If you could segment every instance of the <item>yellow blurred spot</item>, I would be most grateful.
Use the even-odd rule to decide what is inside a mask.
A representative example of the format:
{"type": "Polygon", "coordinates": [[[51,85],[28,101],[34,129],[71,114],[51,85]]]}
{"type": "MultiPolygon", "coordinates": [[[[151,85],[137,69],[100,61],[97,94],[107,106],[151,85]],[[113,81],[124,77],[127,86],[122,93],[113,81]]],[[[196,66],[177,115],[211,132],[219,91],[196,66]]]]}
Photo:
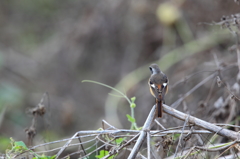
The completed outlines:
{"type": "Polygon", "coordinates": [[[170,3],[164,3],[159,5],[156,12],[157,16],[162,23],[166,25],[171,25],[176,22],[177,19],[179,18],[180,14],[177,7],[170,3]]]}

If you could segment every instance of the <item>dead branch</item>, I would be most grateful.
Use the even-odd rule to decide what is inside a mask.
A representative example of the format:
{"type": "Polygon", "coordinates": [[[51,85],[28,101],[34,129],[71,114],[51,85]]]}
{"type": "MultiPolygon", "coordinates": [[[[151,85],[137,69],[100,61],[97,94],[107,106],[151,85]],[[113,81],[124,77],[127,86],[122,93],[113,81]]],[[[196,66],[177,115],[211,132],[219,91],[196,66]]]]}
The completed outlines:
{"type": "MultiPolygon", "coordinates": [[[[140,149],[142,144],[144,141],[146,137],[147,133],[149,133],[149,131],[151,127],[151,125],[153,121],[155,114],[156,105],[154,105],[149,114],[147,120],[146,120],[144,125],[140,133],[140,135],[136,143],[133,148],[133,149],[128,157],[128,159],[135,159],[136,156],[140,149]]],[[[149,155],[148,158],[150,157],[149,155]]]]}
{"type": "Polygon", "coordinates": [[[240,136],[238,132],[236,132],[226,129],[223,128],[210,123],[202,120],[195,117],[191,116],[188,117],[188,115],[175,109],[168,106],[164,104],[163,105],[163,111],[168,114],[174,117],[184,121],[188,118],[188,122],[197,126],[204,129],[217,134],[224,137],[234,140],[238,140],[240,136]]]}

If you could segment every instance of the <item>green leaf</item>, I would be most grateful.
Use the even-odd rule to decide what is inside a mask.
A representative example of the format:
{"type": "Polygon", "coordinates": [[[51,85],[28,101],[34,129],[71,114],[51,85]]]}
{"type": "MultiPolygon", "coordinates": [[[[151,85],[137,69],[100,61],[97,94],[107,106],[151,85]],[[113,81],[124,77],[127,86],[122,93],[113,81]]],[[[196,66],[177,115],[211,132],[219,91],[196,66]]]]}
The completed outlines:
{"type": "Polygon", "coordinates": [[[99,155],[96,155],[95,157],[100,159],[109,154],[109,152],[105,150],[101,150],[99,155]]]}
{"type": "Polygon", "coordinates": [[[176,139],[180,137],[180,134],[174,134],[173,136],[173,140],[178,140],[176,139]]]}
{"type": "Polygon", "coordinates": [[[56,157],[56,155],[55,155],[51,157],[51,159],[55,159],[56,157]]]}
{"type": "Polygon", "coordinates": [[[97,131],[103,131],[103,128],[98,128],[97,131]]]}
{"type": "Polygon", "coordinates": [[[123,141],[125,139],[121,138],[119,138],[115,140],[116,144],[120,145],[123,141]]]}
{"type": "Polygon", "coordinates": [[[12,150],[16,152],[22,152],[26,150],[28,150],[28,149],[24,142],[22,141],[14,141],[13,145],[12,150]]]}
{"type": "Polygon", "coordinates": [[[132,97],[131,99],[132,103],[134,103],[136,99],[136,97],[132,97]]]}
{"type": "Polygon", "coordinates": [[[27,149],[27,147],[23,141],[15,141],[14,144],[16,146],[20,146],[26,149],[27,149]]]}
{"type": "Polygon", "coordinates": [[[133,118],[128,114],[126,114],[127,117],[130,122],[135,123],[135,118],[133,118]]]}

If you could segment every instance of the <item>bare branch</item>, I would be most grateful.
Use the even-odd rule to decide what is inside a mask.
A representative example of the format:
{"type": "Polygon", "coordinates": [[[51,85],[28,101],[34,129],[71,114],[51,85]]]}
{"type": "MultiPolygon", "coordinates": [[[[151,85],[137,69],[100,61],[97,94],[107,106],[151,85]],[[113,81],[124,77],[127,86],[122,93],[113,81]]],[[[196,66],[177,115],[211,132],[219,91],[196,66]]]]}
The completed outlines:
{"type": "Polygon", "coordinates": [[[136,143],[133,148],[133,149],[128,157],[128,159],[135,159],[136,156],[139,151],[139,149],[140,149],[143,142],[146,137],[148,131],[150,130],[151,126],[152,123],[155,115],[156,105],[154,105],[151,110],[146,121],[145,122],[145,123],[140,133],[140,135],[136,143]]]}
{"type": "MultiPolygon", "coordinates": [[[[223,128],[207,122],[192,116],[189,116],[189,120],[188,118],[189,123],[193,124],[197,126],[210,131],[211,132],[216,133],[221,136],[226,137],[233,140],[238,140],[240,136],[239,133],[226,129],[223,128]]],[[[184,113],[170,107],[164,104],[163,105],[163,111],[168,114],[172,116],[181,120],[185,121],[188,116],[188,115],[184,113]]]]}

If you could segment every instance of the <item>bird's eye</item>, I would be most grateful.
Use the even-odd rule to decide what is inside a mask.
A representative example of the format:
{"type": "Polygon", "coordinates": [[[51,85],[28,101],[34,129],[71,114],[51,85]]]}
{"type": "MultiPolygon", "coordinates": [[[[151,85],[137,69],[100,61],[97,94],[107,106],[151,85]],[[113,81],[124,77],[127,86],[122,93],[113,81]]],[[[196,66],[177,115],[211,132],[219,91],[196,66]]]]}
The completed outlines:
{"type": "Polygon", "coordinates": [[[152,67],[149,67],[150,71],[153,72],[152,67]]]}

